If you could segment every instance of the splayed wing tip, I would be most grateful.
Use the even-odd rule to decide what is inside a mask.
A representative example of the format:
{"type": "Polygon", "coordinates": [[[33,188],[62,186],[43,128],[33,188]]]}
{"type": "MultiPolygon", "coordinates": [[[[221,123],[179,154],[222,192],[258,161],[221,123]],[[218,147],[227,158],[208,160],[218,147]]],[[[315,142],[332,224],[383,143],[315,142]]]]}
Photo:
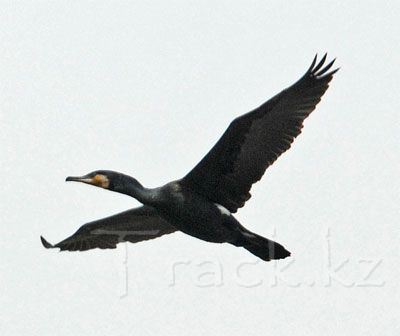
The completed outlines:
{"type": "Polygon", "coordinates": [[[318,65],[317,62],[317,54],[314,58],[311,65],[307,71],[305,75],[305,76],[309,76],[320,79],[323,78],[327,77],[334,74],[335,73],[339,70],[339,68],[335,69],[332,71],[328,72],[335,62],[337,58],[335,58],[327,64],[326,63],[327,57],[327,53],[325,53],[323,57],[319,60],[318,65]]]}
{"type": "Polygon", "coordinates": [[[327,57],[327,53],[324,54],[324,55],[316,66],[312,68],[312,73],[314,74],[319,70],[321,69],[325,62],[327,57]]]}

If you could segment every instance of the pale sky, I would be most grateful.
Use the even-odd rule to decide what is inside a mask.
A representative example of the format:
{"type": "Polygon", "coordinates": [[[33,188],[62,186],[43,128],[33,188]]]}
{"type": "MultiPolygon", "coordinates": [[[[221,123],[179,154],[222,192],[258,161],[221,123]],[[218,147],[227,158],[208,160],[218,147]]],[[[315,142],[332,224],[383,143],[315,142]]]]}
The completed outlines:
{"type": "Polygon", "coordinates": [[[2,249],[0,261],[1,282],[0,335],[7,335],[303,335],[393,335],[399,332],[399,200],[400,136],[399,69],[400,3],[396,1],[312,1],[151,1],[94,1],[2,1],[0,16],[0,75],[1,213],[0,238],[2,249]],[[337,65],[341,67],[322,100],[290,150],[279,159],[252,190],[253,197],[236,217],[252,231],[277,240],[292,252],[292,258],[266,264],[243,249],[204,242],[179,232],[140,244],[122,244],[115,250],[95,250],[81,253],[44,250],[38,236],[42,235],[55,244],[77,230],[82,224],[139,205],[134,199],[85,185],[63,183],[67,175],[81,175],[96,169],[111,169],[133,175],[146,186],[154,187],[185,175],[213,145],[233,118],[254,108],[297,80],[307,69],[316,53],[337,57],[337,65]]]}

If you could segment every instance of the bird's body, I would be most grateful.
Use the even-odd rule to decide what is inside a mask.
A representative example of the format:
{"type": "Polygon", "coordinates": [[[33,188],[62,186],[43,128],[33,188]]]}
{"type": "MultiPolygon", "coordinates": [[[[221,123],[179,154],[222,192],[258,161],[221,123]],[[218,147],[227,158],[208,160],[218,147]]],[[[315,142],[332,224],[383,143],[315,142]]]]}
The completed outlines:
{"type": "Polygon", "coordinates": [[[232,218],[231,214],[227,215],[227,213],[222,211],[215,203],[211,202],[203,196],[196,193],[183,187],[181,181],[173,181],[158,189],[160,196],[160,201],[153,204],[162,217],[175,226],[178,230],[200,239],[210,242],[220,243],[225,242],[231,242],[234,238],[234,234],[232,218]]]}
{"type": "Polygon", "coordinates": [[[42,242],[45,247],[58,247],[62,250],[85,250],[97,247],[102,248],[114,248],[119,241],[135,242],[155,238],[178,230],[205,241],[216,243],[227,243],[244,248],[264,260],[279,259],[287,257],[291,254],[281,245],[249,231],[237,221],[233,215],[251,197],[250,192],[251,186],[261,178],[265,171],[282,153],[288,149],[296,136],[300,134],[304,119],[312,112],[326,90],[333,75],[337,70],[328,72],[334,61],[323,67],[327,55],[316,65],[316,57],[310,68],[300,80],[256,109],[235,119],[220,139],[198,165],[184,177],[158,188],[150,189],[144,188],[135,178],[112,171],[96,171],[81,177],[69,177],[66,181],[79,181],[128,195],[140,201],[144,206],[98,221],[84,225],[72,236],[53,246],[42,238],[42,242]]]}

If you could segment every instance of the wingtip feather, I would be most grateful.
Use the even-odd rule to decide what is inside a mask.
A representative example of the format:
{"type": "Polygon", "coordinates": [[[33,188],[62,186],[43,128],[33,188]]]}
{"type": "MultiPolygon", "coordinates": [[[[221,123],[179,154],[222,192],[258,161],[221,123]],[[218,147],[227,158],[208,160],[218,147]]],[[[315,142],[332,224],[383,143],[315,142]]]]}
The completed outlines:
{"type": "Polygon", "coordinates": [[[326,52],[320,61],[319,61],[318,65],[314,68],[312,69],[312,73],[314,74],[323,66],[325,62],[327,57],[327,53],[326,52]]]}
{"type": "Polygon", "coordinates": [[[307,73],[310,72],[311,72],[311,71],[314,67],[316,63],[318,56],[318,54],[316,53],[312,62],[308,70],[307,69],[307,73]]]}
{"type": "Polygon", "coordinates": [[[314,76],[318,77],[324,75],[333,65],[336,59],[335,57],[333,60],[320,70],[318,72],[314,71],[314,76]]]}
{"type": "Polygon", "coordinates": [[[336,57],[326,65],[324,67],[324,64],[327,58],[327,54],[326,52],[317,65],[317,62],[318,54],[316,54],[313,60],[311,65],[305,74],[302,78],[312,76],[310,77],[322,79],[320,78],[326,78],[333,75],[338,71],[340,70],[340,67],[337,68],[329,72],[328,72],[336,61],[336,57]]]}
{"type": "Polygon", "coordinates": [[[47,249],[56,247],[50,243],[42,236],[40,236],[41,242],[43,246],[47,249]]]}
{"type": "Polygon", "coordinates": [[[327,78],[328,77],[332,78],[333,75],[340,70],[340,67],[339,67],[335,69],[325,74],[324,74],[323,78],[327,78]]]}

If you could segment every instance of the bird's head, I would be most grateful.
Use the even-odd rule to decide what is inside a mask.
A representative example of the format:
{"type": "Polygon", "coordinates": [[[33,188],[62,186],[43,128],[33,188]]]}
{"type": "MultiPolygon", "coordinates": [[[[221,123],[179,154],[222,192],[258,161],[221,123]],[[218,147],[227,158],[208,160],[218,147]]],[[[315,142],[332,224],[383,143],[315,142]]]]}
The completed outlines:
{"type": "Polygon", "coordinates": [[[122,184],[123,174],[117,172],[105,170],[97,170],[83,176],[70,176],[66,178],[66,181],[71,181],[80,182],[115,191],[118,191],[118,189],[122,184]]]}
{"type": "Polygon", "coordinates": [[[128,195],[134,197],[140,201],[144,201],[144,196],[145,189],[136,179],[132,177],[118,172],[106,170],[98,170],[80,177],[70,176],[66,178],[66,181],[73,181],[80,182],[92,185],[112,191],[128,195]]]}

